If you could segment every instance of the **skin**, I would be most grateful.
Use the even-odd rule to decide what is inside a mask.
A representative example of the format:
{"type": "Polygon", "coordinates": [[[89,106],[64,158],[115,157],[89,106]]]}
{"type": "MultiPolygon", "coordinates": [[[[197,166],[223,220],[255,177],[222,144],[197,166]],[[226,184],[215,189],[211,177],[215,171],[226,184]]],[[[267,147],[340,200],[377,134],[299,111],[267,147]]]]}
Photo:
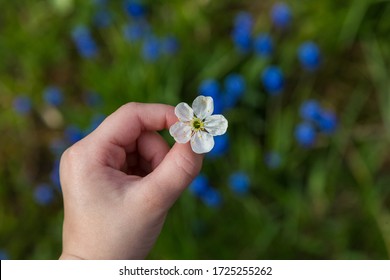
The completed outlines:
{"type": "Polygon", "coordinates": [[[177,121],[174,111],[174,107],[160,104],[127,103],[109,116],[95,131],[66,150],[62,156],[60,166],[60,176],[64,202],[63,251],[60,259],[144,259],[152,248],[162,228],[169,209],[199,172],[202,165],[203,156],[194,153],[188,144],[175,144],[171,149],[156,131],[168,128],[177,121]]]}

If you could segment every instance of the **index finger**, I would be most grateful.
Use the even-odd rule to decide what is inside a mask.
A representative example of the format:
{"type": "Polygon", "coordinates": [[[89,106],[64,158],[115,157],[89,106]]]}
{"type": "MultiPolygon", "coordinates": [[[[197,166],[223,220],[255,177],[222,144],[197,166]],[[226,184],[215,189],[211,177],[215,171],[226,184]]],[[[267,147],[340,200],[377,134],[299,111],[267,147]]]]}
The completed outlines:
{"type": "Polygon", "coordinates": [[[104,122],[97,128],[95,132],[101,140],[120,146],[125,147],[134,142],[138,138],[142,131],[156,131],[164,129],[167,129],[178,120],[174,113],[174,107],[169,105],[161,104],[147,104],[131,102],[133,103],[128,103],[122,106],[116,111],[106,118],[104,122]]]}

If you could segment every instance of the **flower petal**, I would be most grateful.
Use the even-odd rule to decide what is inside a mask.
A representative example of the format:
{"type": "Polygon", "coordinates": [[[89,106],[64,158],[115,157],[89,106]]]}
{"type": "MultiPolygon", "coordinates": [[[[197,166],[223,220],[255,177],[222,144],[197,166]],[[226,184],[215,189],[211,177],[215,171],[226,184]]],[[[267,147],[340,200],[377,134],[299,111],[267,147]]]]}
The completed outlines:
{"type": "Polygon", "coordinates": [[[214,141],[213,136],[212,136],[208,133],[203,131],[199,131],[193,135],[191,139],[191,146],[193,151],[198,154],[206,153],[210,151],[211,151],[214,146],[214,141]]]}
{"type": "Polygon", "coordinates": [[[192,106],[194,113],[199,119],[203,120],[212,114],[214,109],[214,106],[212,97],[206,96],[198,96],[193,102],[192,106]]]}
{"type": "Polygon", "coordinates": [[[182,102],[183,103],[179,103],[175,108],[175,114],[178,118],[180,121],[185,122],[191,121],[193,119],[194,113],[191,107],[186,103],[182,102]]]}
{"type": "Polygon", "coordinates": [[[224,134],[226,131],[228,126],[228,122],[224,116],[222,115],[214,115],[207,117],[204,123],[204,126],[208,133],[209,132],[212,136],[216,136],[224,134]]]}
{"type": "Polygon", "coordinates": [[[176,122],[175,124],[170,127],[169,131],[172,137],[174,137],[175,141],[179,143],[187,143],[191,138],[191,127],[182,122],[176,122]]]}

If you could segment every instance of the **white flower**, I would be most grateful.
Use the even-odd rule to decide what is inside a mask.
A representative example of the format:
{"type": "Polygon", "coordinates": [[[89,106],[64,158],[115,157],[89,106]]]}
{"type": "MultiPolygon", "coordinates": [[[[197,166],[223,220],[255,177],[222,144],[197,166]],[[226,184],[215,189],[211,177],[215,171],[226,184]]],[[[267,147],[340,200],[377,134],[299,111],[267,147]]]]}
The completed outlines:
{"type": "Polygon", "coordinates": [[[186,143],[189,141],[194,152],[200,154],[210,152],[214,146],[214,141],[213,136],[223,135],[226,132],[228,125],[226,118],[222,115],[212,115],[214,108],[213,100],[211,97],[199,96],[193,101],[192,108],[186,103],[183,102],[178,104],[175,108],[175,113],[179,120],[178,122],[171,126],[169,131],[177,143],[186,143]]]}

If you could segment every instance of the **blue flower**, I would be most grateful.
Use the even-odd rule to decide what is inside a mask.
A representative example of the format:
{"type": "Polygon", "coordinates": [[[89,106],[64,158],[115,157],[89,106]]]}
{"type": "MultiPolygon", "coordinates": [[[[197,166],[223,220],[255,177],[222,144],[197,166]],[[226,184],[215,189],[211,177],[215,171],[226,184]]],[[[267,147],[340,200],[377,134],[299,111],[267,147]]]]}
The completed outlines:
{"type": "Polygon", "coordinates": [[[77,142],[83,138],[84,136],[84,134],[82,130],[78,127],[74,125],[69,125],[65,130],[65,137],[70,144],[73,144],[77,142]]]}
{"type": "Polygon", "coordinates": [[[214,79],[206,79],[200,85],[198,90],[200,95],[213,97],[214,103],[214,114],[221,114],[224,110],[224,102],[223,97],[220,92],[220,87],[218,82],[214,79]]]}
{"type": "Polygon", "coordinates": [[[319,103],[315,100],[308,100],[303,103],[302,104],[300,108],[300,113],[301,117],[305,120],[314,121],[318,118],[321,112],[321,107],[319,103]]]}
{"type": "Polygon", "coordinates": [[[249,33],[245,30],[238,29],[234,29],[232,33],[232,38],[235,45],[237,49],[240,53],[245,53],[249,52],[251,48],[252,42],[251,34],[249,33]]]}
{"type": "Polygon", "coordinates": [[[189,190],[192,194],[201,199],[203,203],[210,207],[211,207],[215,208],[220,206],[222,202],[222,199],[220,194],[219,191],[210,186],[208,178],[203,174],[199,174],[193,181],[189,186],[189,190]]]}
{"type": "Polygon", "coordinates": [[[50,179],[53,185],[57,187],[59,189],[61,189],[60,176],[60,160],[58,159],[56,159],[53,164],[53,166],[50,175],[50,179]]]}
{"type": "Polygon", "coordinates": [[[163,37],[161,44],[162,49],[163,53],[170,55],[173,55],[177,53],[179,49],[179,43],[176,37],[172,36],[168,36],[164,38],[163,37]]]}
{"type": "Polygon", "coordinates": [[[309,123],[303,122],[305,123],[300,123],[295,129],[295,137],[299,144],[300,144],[305,147],[311,147],[314,143],[316,139],[316,132],[313,126],[309,123]]]}
{"type": "Polygon", "coordinates": [[[251,14],[247,12],[240,12],[235,16],[234,27],[237,29],[239,29],[248,33],[250,33],[252,30],[254,22],[251,14]]]}
{"type": "Polygon", "coordinates": [[[213,208],[217,208],[221,206],[222,202],[222,197],[219,191],[211,187],[210,186],[202,196],[201,199],[206,206],[213,208]]]}
{"type": "Polygon", "coordinates": [[[46,103],[53,106],[58,106],[62,104],[63,102],[63,94],[60,88],[59,88],[55,86],[50,86],[46,88],[43,93],[43,97],[46,103]]]}
{"type": "Polygon", "coordinates": [[[272,8],[271,13],[271,17],[272,21],[276,27],[284,29],[290,25],[292,17],[290,8],[287,4],[283,3],[276,3],[272,8]]]}
{"type": "Polygon", "coordinates": [[[108,10],[102,9],[100,9],[95,13],[94,18],[94,22],[96,26],[101,28],[105,28],[111,25],[112,21],[112,17],[108,10]]]}
{"type": "Polygon", "coordinates": [[[266,91],[270,94],[273,95],[277,95],[283,90],[284,86],[284,77],[282,72],[278,67],[274,66],[268,66],[263,72],[261,78],[262,78],[262,82],[266,91]]]}
{"type": "Polygon", "coordinates": [[[245,12],[240,12],[236,17],[234,27],[232,33],[232,38],[234,43],[239,51],[243,53],[250,51],[252,43],[252,39],[251,36],[253,24],[253,19],[251,15],[249,13],[245,12]]]}
{"type": "Polygon", "coordinates": [[[214,97],[213,96],[214,102],[214,109],[213,113],[216,114],[222,114],[226,108],[225,107],[226,102],[225,97],[225,95],[218,95],[214,97]]]}
{"type": "Polygon", "coordinates": [[[224,83],[225,85],[224,106],[226,108],[231,108],[235,106],[239,99],[243,94],[246,88],[246,85],[244,80],[242,76],[238,74],[232,73],[234,74],[229,74],[225,79],[224,83]]]}
{"type": "Polygon", "coordinates": [[[309,71],[313,71],[317,69],[320,65],[321,61],[321,56],[320,51],[317,45],[313,42],[304,42],[299,48],[298,53],[298,57],[303,68],[309,71]]]}
{"type": "Polygon", "coordinates": [[[320,131],[326,134],[330,134],[334,133],[337,127],[337,118],[334,112],[327,110],[322,110],[320,114],[317,123],[318,121],[318,124],[320,131]]]}
{"type": "Polygon", "coordinates": [[[267,34],[259,34],[254,40],[254,51],[259,55],[264,57],[268,57],[272,55],[273,51],[273,41],[271,37],[267,34]]]}
{"type": "Polygon", "coordinates": [[[27,96],[17,96],[13,101],[13,107],[16,112],[21,115],[25,115],[29,113],[31,111],[32,105],[31,99],[27,96]]]}
{"type": "Polygon", "coordinates": [[[234,74],[230,74],[226,77],[224,82],[225,88],[226,93],[235,96],[241,96],[244,92],[246,88],[246,86],[245,81],[241,75],[233,73],[234,74]]]}
{"type": "Polygon", "coordinates": [[[144,42],[142,50],[142,54],[145,60],[152,62],[156,61],[159,58],[161,50],[160,47],[160,43],[158,39],[152,36],[148,38],[144,41],[144,42]]]}
{"type": "Polygon", "coordinates": [[[126,12],[129,16],[137,19],[140,18],[144,17],[146,14],[146,6],[144,6],[140,0],[125,0],[124,3],[124,7],[126,12]]]}
{"type": "Polygon", "coordinates": [[[92,58],[96,56],[98,52],[98,49],[96,44],[90,33],[90,31],[84,26],[77,26],[72,32],[72,36],[74,43],[75,43],[80,55],[86,58],[92,58]]]}
{"type": "Polygon", "coordinates": [[[195,195],[199,197],[202,197],[207,191],[209,187],[209,183],[207,178],[205,175],[201,174],[200,174],[193,180],[189,187],[190,192],[195,195]]]}
{"type": "Polygon", "coordinates": [[[93,107],[97,107],[101,105],[102,105],[103,101],[101,95],[95,92],[87,92],[84,97],[84,102],[85,102],[87,106],[93,107]]]}
{"type": "Polygon", "coordinates": [[[222,202],[222,199],[220,194],[216,189],[212,188],[209,184],[208,178],[203,174],[199,174],[193,181],[190,185],[189,187],[189,191],[194,195],[201,199],[203,203],[210,207],[216,208],[220,206],[222,202]]]}
{"type": "Polygon", "coordinates": [[[144,38],[149,35],[150,35],[151,30],[150,26],[148,22],[144,20],[140,20],[133,23],[126,24],[123,28],[123,33],[125,38],[130,42],[135,42],[140,40],[144,38]]]}
{"type": "Polygon", "coordinates": [[[220,88],[219,84],[216,80],[212,79],[207,79],[203,81],[199,87],[199,93],[200,95],[209,96],[213,98],[213,99],[217,96],[218,96],[220,92],[220,88]]]}
{"type": "Polygon", "coordinates": [[[1,249],[0,252],[0,260],[8,260],[9,258],[9,256],[7,252],[5,251],[7,250],[1,249]]]}
{"type": "Polygon", "coordinates": [[[247,193],[248,193],[250,186],[250,180],[247,174],[243,172],[236,172],[229,176],[229,185],[231,190],[235,193],[239,195],[243,195],[247,193]]]}
{"type": "Polygon", "coordinates": [[[281,163],[281,157],[279,153],[275,152],[268,152],[265,156],[264,161],[265,159],[265,164],[271,169],[276,169],[280,167],[281,163]]]}
{"type": "Polygon", "coordinates": [[[51,203],[53,201],[54,197],[54,192],[52,188],[49,185],[45,184],[41,184],[37,186],[34,191],[34,197],[36,202],[41,205],[47,205],[51,203]]]}
{"type": "Polygon", "coordinates": [[[220,157],[224,155],[228,152],[230,144],[229,137],[227,133],[226,133],[223,135],[214,137],[214,140],[215,144],[213,148],[206,156],[210,158],[216,158],[220,157]]]}
{"type": "Polygon", "coordinates": [[[88,131],[91,132],[94,130],[105,120],[106,116],[103,114],[97,114],[93,116],[91,123],[89,127],[88,131]]]}

